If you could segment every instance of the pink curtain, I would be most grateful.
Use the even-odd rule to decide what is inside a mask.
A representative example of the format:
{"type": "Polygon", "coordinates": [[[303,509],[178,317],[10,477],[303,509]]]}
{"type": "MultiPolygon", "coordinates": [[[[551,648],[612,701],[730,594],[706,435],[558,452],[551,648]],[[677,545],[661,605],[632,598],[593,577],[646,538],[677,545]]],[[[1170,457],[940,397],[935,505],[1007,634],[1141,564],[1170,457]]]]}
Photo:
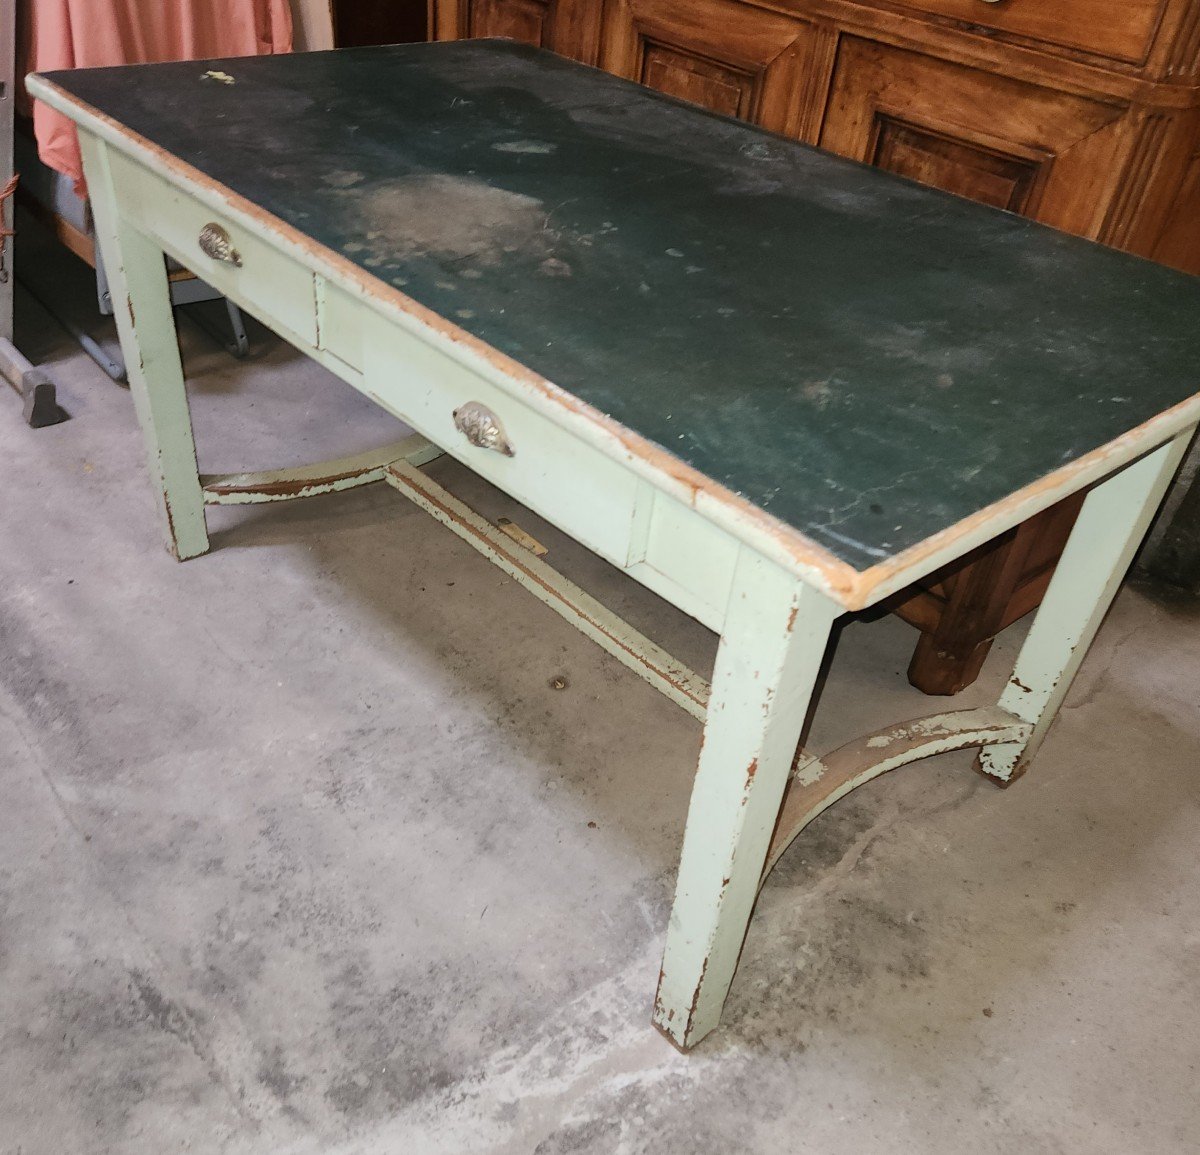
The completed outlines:
{"type": "MultiPolygon", "coordinates": [[[[23,35],[22,73],[120,64],[290,52],[292,45],[292,22],[288,0],[20,0],[23,35]]],[[[74,179],[77,192],[86,195],[78,144],[71,121],[36,101],[32,109],[39,154],[44,163],[74,179]]]]}

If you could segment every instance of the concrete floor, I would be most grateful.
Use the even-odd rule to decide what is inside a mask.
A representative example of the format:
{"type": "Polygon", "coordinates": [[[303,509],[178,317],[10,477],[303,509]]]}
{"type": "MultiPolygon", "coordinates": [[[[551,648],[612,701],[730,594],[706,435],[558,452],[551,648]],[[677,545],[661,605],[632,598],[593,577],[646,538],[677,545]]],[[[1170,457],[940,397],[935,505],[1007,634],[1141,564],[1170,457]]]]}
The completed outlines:
{"type": "MultiPolygon", "coordinates": [[[[969,754],[943,756],[881,779],[841,802],[794,844],[763,893],[720,1031],[684,1058],[650,1029],[649,1014],[700,728],[400,496],[380,486],[281,508],[214,511],[214,553],[179,566],[161,548],[130,401],[26,301],[20,340],[57,375],[71,421],[32,432],[0,392],[0,980],[0,1153],[123,1152],[533,1153],[1192,1152],[1200,1148],[1200,617],[1141,588],[1123,592],[1030,776],[1005,793],[972,774],[969,754]]],[[[391,440],[395,423],[259,329],[251,362],[237,365],[185,323],[203,469],[263,468],[391,440]]],[[[904,683],[913,631],[890,618],[845,628],[814,726],[813,746],[938,707],[904,683]]],[[[440,475],[550,543],[551,557],[702,669],[712,660],[713,637],[451,467],[440,475]]],[[[972,700],[986,700],[1018,640],[1009,631],[972,700]]],[[[43,291],[77,296],[66,278],[43,291]]]]}

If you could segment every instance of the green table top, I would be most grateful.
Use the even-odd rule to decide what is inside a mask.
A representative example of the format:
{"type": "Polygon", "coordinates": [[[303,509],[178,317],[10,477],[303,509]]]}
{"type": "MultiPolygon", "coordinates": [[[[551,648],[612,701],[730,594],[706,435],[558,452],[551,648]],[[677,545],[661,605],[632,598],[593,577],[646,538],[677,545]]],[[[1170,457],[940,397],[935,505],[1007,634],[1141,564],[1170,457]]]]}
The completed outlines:
{"type": "Polygon", "coordinates": [[[1200,280],[704,112],[589,68],[505,41],[479,41],[57,73],[54,83],[743,496],[860,570],[896,554],[1108,442],[1200,390],[1200,280]],[[210,68],[229,74],[232,84],[203,76],[210,68]]]}

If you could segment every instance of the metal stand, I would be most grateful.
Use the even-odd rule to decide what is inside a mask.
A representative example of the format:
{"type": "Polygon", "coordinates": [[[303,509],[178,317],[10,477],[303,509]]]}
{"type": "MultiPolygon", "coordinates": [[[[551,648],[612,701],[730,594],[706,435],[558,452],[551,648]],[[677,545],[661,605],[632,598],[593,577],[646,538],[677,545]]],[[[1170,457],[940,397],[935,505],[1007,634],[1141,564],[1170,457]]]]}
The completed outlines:
{"type": "Polygon", "coordinates": [[[13,344],[14,298],[14,279],[12,275],[13,241],[8,204],[15,187],[15,175],[13,171],[13,145],[15,98],[15,5],[6,3],[0,21],[0,187],[6,191],[6,197],[0,200],[0,374],[23,399],[23,416],[29,425],[36,428],[56,424],[67,417],[57,404],[55,384],[44,372],[31,364],[13,344]]]}
{"type": "MultiPolygon", "coordinates": [[[[121,352],[111,353],[99,342],[37,292],[27,281],[22,281],[23,288],[54,320],[74,338],[81,348],[108,377],[118,384],[128,384],[127,369],[121,352]]],[[[231,338],[221,332],[194,310],[185,313],[200,329],[235,358],[244,359],[249,353],[249,342],[241,310],[225,297],[224,303],[230,326],[231,338]]],[[[210,299],[212,291],[201,281],[190,279],[168,283],[172,305],[178,308],[210,299]]],[[[96,258],[97,294],[101,314],[111,315],[113,311],[102,259],[97,250],[96,258]]]]}

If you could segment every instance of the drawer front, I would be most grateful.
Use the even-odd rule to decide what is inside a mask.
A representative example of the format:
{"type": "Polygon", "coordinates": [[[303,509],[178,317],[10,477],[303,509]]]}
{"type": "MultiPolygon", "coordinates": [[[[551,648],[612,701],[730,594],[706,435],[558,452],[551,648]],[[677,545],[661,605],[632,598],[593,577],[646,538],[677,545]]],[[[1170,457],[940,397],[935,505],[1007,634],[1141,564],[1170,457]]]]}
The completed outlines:
{"type": "Polygon", "coordinates": [[[527,405],[375,313],[364,313],[362,333],[366,375],[362,388],[379,403],[472,470],[614,564],[626,565],[639,482],[632,472],[527,405]],[[481,408],[493,415],[512,453],[477,446],[456,423],[455,415],[469,405],[476,415],[481,408]]]}
{"type": "Polygon", "coordinates": [[[1080,50],[1112,58],[1136,62],[1144,58],[1156,31],[1164,0],[994,0],[898,0],[906,7],[1007,32],[1052,44],[1080,50]]]}
{"type": "Polygon", "coordinates": [[[312,273],[309,269],[159,177],[111,148],[109,156],[119,210],[141,231],[154,238],[167,253],[206,282],[248,310],[293,343],[314,347],[318,338],[312,273]],[[226,236],[240,261],[239,265],[207,255],[201,246],[201,232],[214,225],[226,236]]]}

